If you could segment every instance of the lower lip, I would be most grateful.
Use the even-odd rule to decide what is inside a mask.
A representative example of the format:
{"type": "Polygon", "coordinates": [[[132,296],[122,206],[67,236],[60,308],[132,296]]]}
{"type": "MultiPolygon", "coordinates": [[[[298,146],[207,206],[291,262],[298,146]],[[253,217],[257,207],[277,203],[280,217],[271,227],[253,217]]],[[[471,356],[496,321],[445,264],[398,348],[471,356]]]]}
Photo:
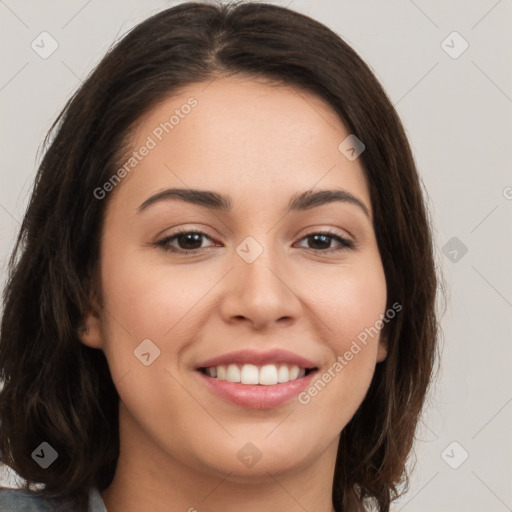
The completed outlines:
{"type": "Polygon", "coordinates": [[[309,386],[317,371],[316,369],[304,377],[285,383],[270,385],[248,385],[226,381],[211,377],[199,371],[196,371],[205,384],[215,393],[219,396],[243,407],[255,409],[266,409],[278,407],[288,402],[309,386]]]}

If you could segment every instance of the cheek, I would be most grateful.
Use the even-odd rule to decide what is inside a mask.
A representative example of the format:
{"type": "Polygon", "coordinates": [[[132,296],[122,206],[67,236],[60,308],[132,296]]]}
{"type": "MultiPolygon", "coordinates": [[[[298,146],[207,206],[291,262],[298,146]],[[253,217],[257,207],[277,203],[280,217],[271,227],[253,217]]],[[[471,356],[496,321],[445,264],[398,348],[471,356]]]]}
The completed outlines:
{"type": "Polygon", "coordinates": [[[150,265],[144,255],[126,252],[121,258],[112,258],[106,255],[103,261],[102,279],[104,294],[108,299],[107,307],[112,313],[117,321],[116,329],[123,327],[135,338],[153,337],[160,340],[173,330],[179,328],[179,322],[200,300],[213,285],[214,281],[210,274],[198,272],[190,264],[186,269],[166,267],[165,265],[150,265]]]}
{"type": "Polygon", "coordinates": [[[105,298],[104,347],[113,381],[122,400],[130,411],[152,411],[150,415],[157,415],[166,424],[171,424],[174,417],[161,411],[161,404],[174,404],[186,416],[191,405],[187,395],[168,371],[173,373],[181,354],[190,343],[197,320],[194,316],[194,308],[215,282],[211,274],[204,279],[199,278],[199,273],[193,271],[192,266],[186,271],[161,265],[150,265],[140,250],[117,255],[105,246],[104,257],[102,261],[102,284],[105,298]]]}
{"type": "MultiPolygon", "coordinates": [[[[380,259],[372,258],[367,265],[361,265],[336,269],[326,282],[328,286],[316,291],[316,299],[312,299],[315,304],[316,310],[329,329],[331,334],[330,338],[338,354],[342,353],[349,349],[352,340],[357,339],[360,334],[365,332],[379,322],[385,312],[387,297],[386,281],[380,259]]],[[[379,336],[372,336],[373,346],[379,336]]]]}
{"type": "Polygon", "coordinates": [[[119,382],[128,371],[133,376],[143,372],[139,384],[143,385],[147,376],[153,374],[143,371],[169,362],[180,350],[179,341],[170,345],[164,342],[172,337],[174,342],[177,332],[185,322],[180,322],[180,318],[187,318],[186,314],[200,297],[201,287],[185,286],[184,278],[177,272],[173,273],[173,278],[164,277],[159,267],[148,265],[140,249],[136,251],[128,248],[121,253],[116,250],[122,244],[112,238],[105,242],[102,255],[102,288],[104,300],[104,313],[103,324],[104,348],[114,382],[119,382]],[[137,354],[145,354],[149,349],[152,365],[146,368],[137,354]]]}
{"type": "Polygon", "coordinates": [[[319,303],[321,309],[316,308],[328,329],[332,358],[322,370],[309,388],[299,398],[299,402],[319,414],[323,411],[327,411],[334,428],[345,425],[353,415],[363,400],[369,387],[375,370],[378,346],[382,324],[381,319],[385,313],[387,294],[385,276],[379,260],[357,270],[347,268],[333,276],[328,294],[319,303]]]}

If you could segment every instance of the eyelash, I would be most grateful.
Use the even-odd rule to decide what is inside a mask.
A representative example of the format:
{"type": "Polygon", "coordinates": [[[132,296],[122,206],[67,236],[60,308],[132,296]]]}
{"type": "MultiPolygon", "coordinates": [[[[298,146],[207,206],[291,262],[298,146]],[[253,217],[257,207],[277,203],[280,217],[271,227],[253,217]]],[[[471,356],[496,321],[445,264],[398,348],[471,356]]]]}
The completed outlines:
{"type": "MultiPolygon", "coordinates": [[[[155,244],[159,248],[165,252],[170,252],[184,255],[189,254],[197,254],[210,248],[201,248],[189,250],[181,249],[169,245],[169,242],[184,234],[196,234],[201,235],[211,240],[213,240],[205,233],[200,231],[183,229],[170,236],[166,237],[155,244]]],[[[313,232],[301,238],[300,241],[316,235],[323,235],[333,239],[340,243],[341,247],[334,249],[322,249],[324,250],[309,249],[314,252],[322,254],[333,252],[338,252],[344,250],[351,250],[355,248],[355,243],[331,231],[324,231],[320,232],[313,232]]]]}

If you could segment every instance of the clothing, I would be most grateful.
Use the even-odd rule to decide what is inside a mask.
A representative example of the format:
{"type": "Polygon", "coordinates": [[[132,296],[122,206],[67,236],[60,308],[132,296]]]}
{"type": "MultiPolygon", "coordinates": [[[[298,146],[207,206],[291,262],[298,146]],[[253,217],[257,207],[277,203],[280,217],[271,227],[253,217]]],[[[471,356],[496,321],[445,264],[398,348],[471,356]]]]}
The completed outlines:
{"type": "MultiPolygon", "coordinates": [[[[21,489],[16,489],[0,487],[0,512],[53,512],[55,505],[51,502],[38,495],[37,491],[25,491],[21,489]]],[[[89,492],[89,512],[108,512],[97,488],[92,488],[89,492]]],[[[68,512],[74,512],[70,507],[68,512]]]]}

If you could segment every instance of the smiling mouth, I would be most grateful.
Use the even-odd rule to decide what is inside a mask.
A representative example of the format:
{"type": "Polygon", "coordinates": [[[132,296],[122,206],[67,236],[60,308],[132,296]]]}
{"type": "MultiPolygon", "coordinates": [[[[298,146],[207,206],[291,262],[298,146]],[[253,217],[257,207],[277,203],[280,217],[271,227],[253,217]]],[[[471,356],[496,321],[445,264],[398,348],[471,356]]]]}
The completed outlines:
{"type": "Polygon", "coordinates": [[[288,364],[268,364],[264,365],[244,364],[230,364],[210,367],[204,367],[197,369],[202,373],[212,378],[229,382],[250,385],[259,385],[266,386],[286,383],[300,379],[317,370],[317,368],[302,368],[296,365],[288,364]]]}

